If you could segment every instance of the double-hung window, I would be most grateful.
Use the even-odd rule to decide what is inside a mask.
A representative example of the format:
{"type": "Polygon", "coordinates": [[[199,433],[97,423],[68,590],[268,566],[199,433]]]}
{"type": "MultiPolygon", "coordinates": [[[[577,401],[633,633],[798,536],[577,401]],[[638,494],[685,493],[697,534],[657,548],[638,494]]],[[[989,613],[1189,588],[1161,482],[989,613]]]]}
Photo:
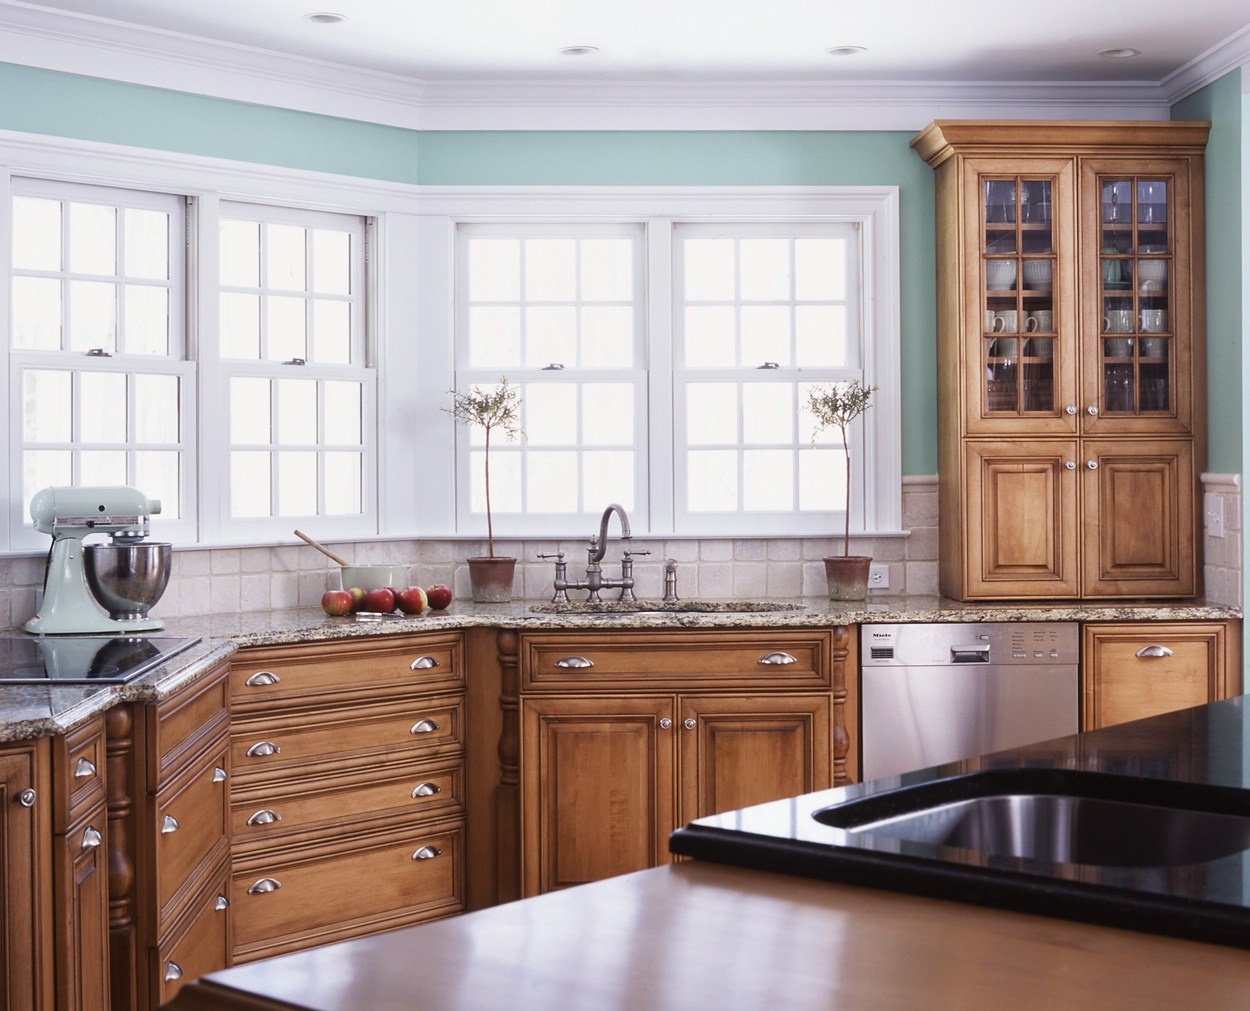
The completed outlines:
{"type": "MultiPolygon", "coordinates": [[[[607,502],[618,501],[634,515],[646,505],[645,443],[647,398],[642,304],[644,230],[640,224],[515,225],[461,224],[457,233],[457,257],[462,295],[458,303],[457,388],[491,387],[503,377],[521,390],[523,439],[491,443],[492,513],[525,515],[526,533],[564,533],[572,516],[597,514],[607,502]]],[[[477,533],[484,527],[485,499],[482,432],[474,428],[457,436],[464,440],[459,472],[462,529],[477,533]]]]}
{"type": "Polygon", "coordinates": [[[224,394],[226,427],[225,488],[221,497],[222,529],[242,537],[289,533],[292,521],[316,516],[319,530],[331,535],[370,534],[376,499],[375,453],[376,381],[366,331],[366,221],[358,216],[222,202],[218,230],[217,375],[224,394]]]}
{"type": "MultiPolygon", "coordinates": [[[[195,382],[186,339],[185,200],[172,195],[20,178],[11,180],[10,315],[11,384],[17,449],[11,465],[11,486],[20,490],[22,509],[40,488],[59,485],[132,485],[162,502],[162,535],[182,538],[195,536],[195,382]]],[[[25,525],[13,531],[15,548],[45,541],[25,525]]]]}

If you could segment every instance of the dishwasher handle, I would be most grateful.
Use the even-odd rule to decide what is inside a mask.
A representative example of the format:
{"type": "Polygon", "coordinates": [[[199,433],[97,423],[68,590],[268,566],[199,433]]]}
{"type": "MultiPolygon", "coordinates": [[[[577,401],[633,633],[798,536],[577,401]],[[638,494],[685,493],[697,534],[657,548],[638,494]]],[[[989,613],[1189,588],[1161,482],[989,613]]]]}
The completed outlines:
{"type": "Polygon", "coordinates": [[[975,644],[973,645],[950,646],[950,662],[953,664],[990,663],[990,644],[975,644]]]}

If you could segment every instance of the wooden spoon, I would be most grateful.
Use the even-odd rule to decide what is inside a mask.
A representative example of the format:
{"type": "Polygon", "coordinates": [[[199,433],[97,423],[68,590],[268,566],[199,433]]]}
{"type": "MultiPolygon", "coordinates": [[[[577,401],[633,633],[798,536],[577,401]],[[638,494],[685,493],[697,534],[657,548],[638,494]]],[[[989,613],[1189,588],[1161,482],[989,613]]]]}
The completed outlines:
{"type": "Polygon", "coordinates": [[[311,546],[341,566],[348,566],[352,564],[334,553],[301,531],[297,529],[293,533],[311,546]]]}

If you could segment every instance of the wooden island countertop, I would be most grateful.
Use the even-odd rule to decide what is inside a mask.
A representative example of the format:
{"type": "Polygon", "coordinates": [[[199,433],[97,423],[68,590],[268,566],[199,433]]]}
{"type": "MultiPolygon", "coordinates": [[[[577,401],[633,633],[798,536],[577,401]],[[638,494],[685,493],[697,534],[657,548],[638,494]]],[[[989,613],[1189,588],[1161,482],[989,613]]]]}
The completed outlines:
{"type": "Polygon", "coordinates": [[[821,1008],[1101,1008],[1250,1008],[1250,951],[694,861],[632,874],[423,925],[219,971],[185,987],[170,1006],[175,1011],[309,1009],[328,1011],[543,1009],[654,1011],[730,1008],[739,1011],[821,1008]]]}

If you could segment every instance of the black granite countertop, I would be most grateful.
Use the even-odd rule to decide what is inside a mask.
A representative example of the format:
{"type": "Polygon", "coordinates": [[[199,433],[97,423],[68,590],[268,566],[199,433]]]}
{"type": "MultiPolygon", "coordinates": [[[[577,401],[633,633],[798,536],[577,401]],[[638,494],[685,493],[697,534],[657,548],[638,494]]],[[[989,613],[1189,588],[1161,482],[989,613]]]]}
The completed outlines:
{"type": "MultiPolygon", "coordinates": [[[[825,627],[869,622],[1134,621],[1240,620],[1240,607],[1199,602],[1039,602],[970,604],[938,597],[873,595],[865,602],[833,602],[820,597],[744,602],[706,601],[707,610],[622,610],[610,604],[587,614],[535,600],[518,600],[505,604],[479,604],[458,600],[448,609],[415,615],[326,617],[319,608],[230,612],[166,619],[166,634],[202,637],[199,646],[134,681],[114,686],[0,685],[0,743],[63,733],[120,701],[159,701],[209,671],[239,648],[481,627],[524,629],[645,629],[825,627]],[[767,608],[744,611],[743,605],[767,608]]],[[[23,634],[18,629],[3,634],[23,634]]]]}
{"type": "Polygon", "coordinates": [[[1250,705],[1241,697],[901,775],[761,805],[698,820],[675,833],[670,842],[673,852],[723,863],[1068,918],[1250,948],[1250,705]],[[1003,791],[1083,796],[1227,815],[1245,823],[1241,842],[1185,863],[1119,857],[1120,851],[1143,850],[1139,840],[1106,838],[1097,841],[1112,854],[1084,864],[1030,858],[892,836],[878,821],[905,812],[922,796],[927,806],[1003,791]],[[865,821],[878,823],[877,829],[854,830],[865,821]]]}

